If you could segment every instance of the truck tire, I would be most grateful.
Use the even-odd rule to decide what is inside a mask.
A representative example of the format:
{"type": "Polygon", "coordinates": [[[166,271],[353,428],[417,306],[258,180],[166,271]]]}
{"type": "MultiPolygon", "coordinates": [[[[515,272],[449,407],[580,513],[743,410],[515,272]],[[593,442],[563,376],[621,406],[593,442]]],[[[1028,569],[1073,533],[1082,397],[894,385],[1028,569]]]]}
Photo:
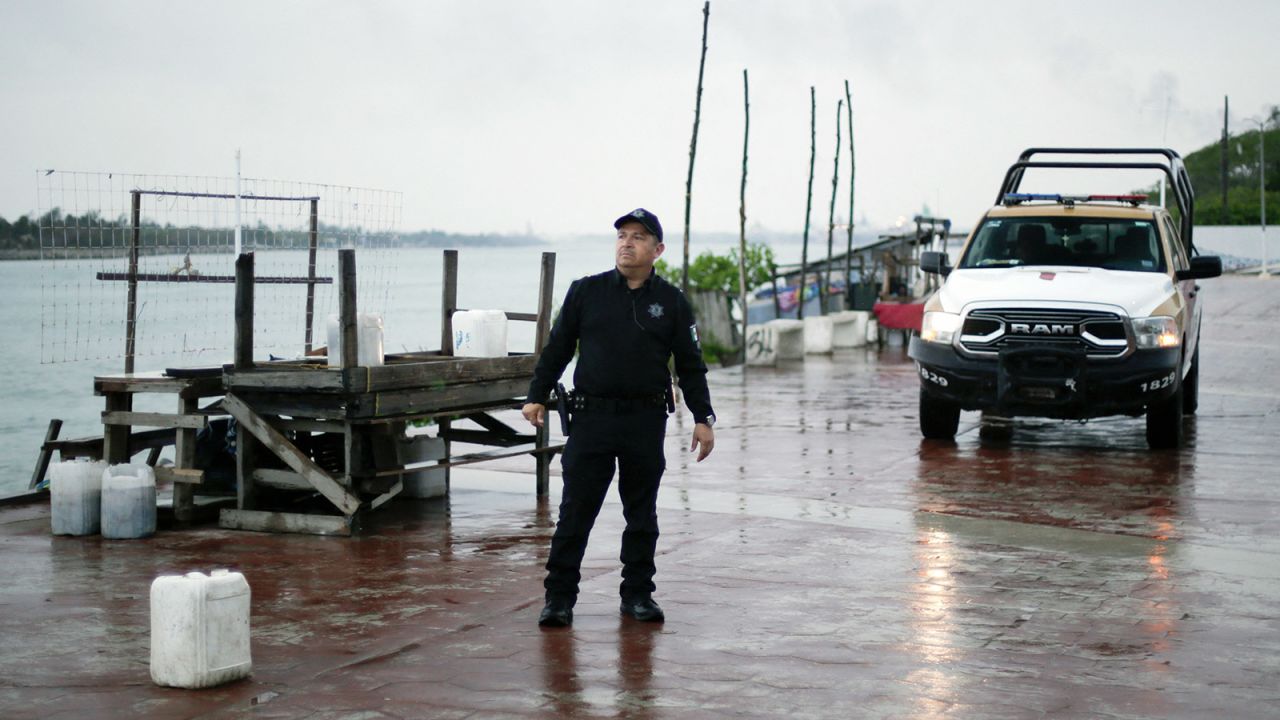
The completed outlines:
{"type": "Polygon", "coordinates": [[[1198,403],[1199,347],[1197,347],[1192,359],[1190,370],[1182,382],[1183,386],[1183,413],[1186,415],[1192,415],[1196,414],[1198,407],[1198,403]]]}
{"type": "Polygon", "coordinates": [[[1182,445],[1183,433],[1184,387],[1180,381],[1173,395],[1148,406],[1146,414],[1146,438],[1150,449],[1178,448],[1182,445]]]}
{"type": "Polygon", "coordinates": [[[926,439],[952,440],[957,432],[960,409],[957,404],[931,396],[921,387],[919,401],[919,421],[922,434],[926,439]]]}

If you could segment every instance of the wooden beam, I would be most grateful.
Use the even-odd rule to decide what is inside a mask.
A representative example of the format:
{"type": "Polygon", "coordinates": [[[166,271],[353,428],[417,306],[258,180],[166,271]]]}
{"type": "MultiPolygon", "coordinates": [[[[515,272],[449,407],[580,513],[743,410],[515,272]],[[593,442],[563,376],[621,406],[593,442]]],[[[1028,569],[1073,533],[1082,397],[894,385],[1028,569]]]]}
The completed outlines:
{"type": "Polygon", "coordinates": [[[352,534],[353,526],[352,517],[229,509],[222,509],[219,521],[220,528],[279,533],[296,533],[320,535],[347,536],[352,534]]]}
{"type": "Polygon", "coordinates": [[[252,473],[253,480],[260,485],[279,489],[296,490],[305,490],[314,491],[314,487],[300,474],[291,470],[269,469],[254,469],[252,473]]]}
{"type": "MultiPolygon", "coordinates": [[[[105,425],[104,430],[104,440],[103,459],[111,464],[127,463],[135,451],[131,447],[131,428],[126,425],[105,425]]],[[[125,393],[110,393],[105,396],[105,414],[130,411],[132,406],[132,395],[125,393]]]]}
{"type": "Polygon", "coordinates": [[[403,481],[397,481],[388,491],[376,497],[370,503],[370,509],[376,509],[403,491],[403,481]]]}
{"type": "Polygon", "coordinates": [[[188,415],[164,413],[121,411],[104,411],[101,415],[102,423],[108,426],[115,425],[170,428],[183,428],[195,430],[203,429],[208,423],[208,418],[201,415],[188,415]]]}
{"type": "Polygon", "coordinates": [[[46,434],[45,439],[38,454],[37,462],[28,488],[33,490],[42,482],[50,464],[53,449],[51,443],[57,439],[63,423],[61,419],[51,419],[46,434]]]}
{"type": "Polygon", "coordinates": [[[360,501],[273,427],[234,394],[227,394],[224,399],[224,406],[243,428],[247,430],[291,468],[302,475],[314,488],[347,515],[352,515],[360,508],[360,501]]]}
{"type": "Polygon", "coordinates": [[[175,507],[177,503],[176,496],[182,486],[198,485],[204,483],[204,471],[196,468],[181,468],[174,466],[157,465],[154,469],[155,477],[158,482],[171,482],[175,484],[175,507]]]}

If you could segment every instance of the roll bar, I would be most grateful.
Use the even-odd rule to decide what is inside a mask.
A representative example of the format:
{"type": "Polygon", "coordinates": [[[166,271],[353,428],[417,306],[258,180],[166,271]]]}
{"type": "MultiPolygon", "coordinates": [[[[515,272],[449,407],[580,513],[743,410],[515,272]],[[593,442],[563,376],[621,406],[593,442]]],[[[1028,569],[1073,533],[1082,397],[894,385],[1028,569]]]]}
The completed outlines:
{"type": "Polygon", "coordinates": [[[1193,239],[1194,215],[1194,191],[1181,156],[1174,150],[1166,148],[1028,148],[1021,153],[1018,161],[1008,168],[995,204],[1000,204],[1007,193],[1017,193],[1026,168],[1116,169],[1139,169],[1158,170],[1164,173],[1173,189],[1173,194],[1181,216],[1181,235],[1190,255],[1195,251],[1193,239]],[[1072,161],[1033,161],[1033,157],[1040,154],[1071,155],[1160,155],[1169,162],[1110,162],[1098,160],[1084,162],[1072,161]]]}

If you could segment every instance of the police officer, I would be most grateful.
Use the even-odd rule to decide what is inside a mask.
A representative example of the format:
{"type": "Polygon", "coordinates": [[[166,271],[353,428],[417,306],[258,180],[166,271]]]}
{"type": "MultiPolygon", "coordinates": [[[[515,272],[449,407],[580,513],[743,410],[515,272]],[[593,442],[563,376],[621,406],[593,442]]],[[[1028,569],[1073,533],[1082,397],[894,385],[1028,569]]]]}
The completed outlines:
{"type": "Polygon", "coordinates": [[[579,355],[574,380],[572,428],[562,457],[563,493],[544,580],[546,603],[538,619],[541,626],[569,626],[580,580],[580,566],[591,531],[617,467],[626,526],[621,540],[621,613],[641,621],[663,622],[664,612],[652,598],[655,548],[659,534],[655,502],[665,465],[663,446],[671,387],[668,361],[673,355],[680,385],[695,422],[691,447],[700,462],[714,449],[713,415],[692,308],[682,293],[655,273],[652,267],[664,249],[662,228],[656,216],[641,207],[617,219],[616,268],[575,281],[568,290],[560,312],[536,366],[522,415],[536,427],[546,422],[546,405],[550,392],[577,350],[579,355]]]}

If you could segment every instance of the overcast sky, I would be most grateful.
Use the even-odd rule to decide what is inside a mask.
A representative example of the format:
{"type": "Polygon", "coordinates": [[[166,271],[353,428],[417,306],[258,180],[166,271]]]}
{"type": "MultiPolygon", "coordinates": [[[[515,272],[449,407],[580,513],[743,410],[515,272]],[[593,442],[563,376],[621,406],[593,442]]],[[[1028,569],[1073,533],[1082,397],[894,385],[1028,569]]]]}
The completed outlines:
{"type": "MultiPolygon", "coordinates": [[[[671,239],[680,235],[701,36],[701,1],[477,0],[414,2],[128,2],[0,1],[0,91],[4,104],[0,136],[0,215],[10,218],[35,209],[36,168],[230,177],[239,147],[245,175],[403,191],[403,229],[558,234],[610,231],[612,218],[640,204],[660,215],[671,239]]],[[[825,227],[830,198],[836,104],[847,78],[852,88],[857,165],[855,215],[877,228],[928,207],[967,228],[993,200],[1004,170],[1022,148],[1034,145],[1163,145],[1188,153],[1220,135],[1223,97],[1230,96],[1234,131],[1280,100],[1280,2],[926,2],[713,0],[692,213],[694,231],[736,231],[743,134],[743,68],[750,72],[751,122],[747,212],[752,225],[798,233],[803,227],[809,155],[809,87],[816,86],[818,103],[814,227],[825,227]]],[[[842,149],[839,212],[847,208],[848,144],[842,149]]]]}

